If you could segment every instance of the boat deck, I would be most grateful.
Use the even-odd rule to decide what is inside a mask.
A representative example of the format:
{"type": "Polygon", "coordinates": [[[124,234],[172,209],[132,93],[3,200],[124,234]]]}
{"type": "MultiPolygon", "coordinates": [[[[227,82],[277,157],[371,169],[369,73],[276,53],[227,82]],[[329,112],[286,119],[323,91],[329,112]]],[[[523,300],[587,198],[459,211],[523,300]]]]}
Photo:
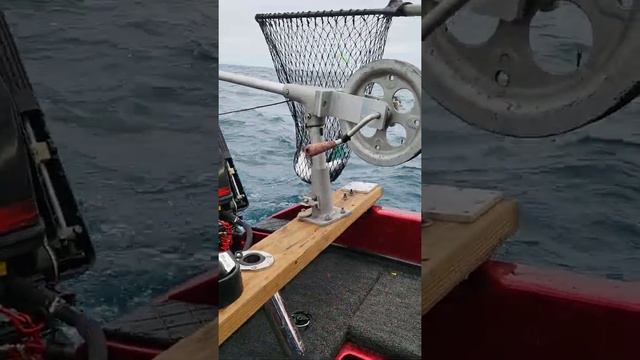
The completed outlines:
{"type": "Polygon", "coordinates": [[[217,320],[217,308],[207,304],[195,304],[179,301],[170,301],[165,302],[153,303],[138,308],[131,312],[105,325],[104,330],[111,340],[119,340],[153,347],[164,348],[170,347],[178,341],[190,335],[207,324],[217,320]]]}
{"type": "MultiPolygon", "coordinates": [[[[331,246],[322,253],[281,291],[289,312],[303,311],[312,315],[311,325],[301,333],[306,349],[306,359],[329,359],[335,356],[345,340],[369,349],[388,357],[407,359],[420,358],[420,299],[414,295],[420,290],[420,267],[374,256],[335,246],[331,246]]],[[[260,310],[226,341],[220,348],[220,358],[231,359],[251,358],[258,359],[276,359],[284,356],[264,313],[260,310]]]]}

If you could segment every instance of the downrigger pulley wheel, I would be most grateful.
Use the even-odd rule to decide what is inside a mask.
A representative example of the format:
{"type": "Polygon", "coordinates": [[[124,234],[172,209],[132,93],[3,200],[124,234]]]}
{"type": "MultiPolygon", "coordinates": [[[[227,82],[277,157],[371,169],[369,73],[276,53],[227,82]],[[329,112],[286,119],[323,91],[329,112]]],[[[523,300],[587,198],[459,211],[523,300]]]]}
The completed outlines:
{"type": "MultiPolygon", "coordinates": [[[[396,60],[383,59],[367,64],[354,73],[344,87],[344,91],[354,95],[374,97],[387,103],[391,113],[386,120],[384,129],[377,129],[367,126],[353,136],[348,146],[362,159],[372,164],[380,166],[395,166],[408,161],[420,154],[422,148],[421,139],[421,74],[418,68],[408,63],[396,60]]],[[[341,120],[342,129],[345,134],[353,128],[356,124],[341,120]]]]}
{"type": "Polygon", "coordinates": [[[469,3],[444,25],[425,38],[422,51],[422,70],[424,77],[424,90],[440,104],[466,122],[492,132],[515,137],[543,137],[567,132],[598,120],[616,111],[629,102],[640,93],[640,0],[570,0],[566,1],[538,0],[524,0],[504,1],[482,0],[469,3]],[[581,42],[565,38],[558,34],[548,33],[543,41],[550,41],[554,38],[567,42],[570,49],[558,48],[573,53],[575,67],[572,71],[559,73],[544,69],[532,46],[532,34],[550,29],[532,26],[533,18],[553,11],[559,26],[574,26],[575,19],[562,15],[573,9],[590,24],[591,34],[583,34],[592,40],[590,49],[580,49],[581,42]],[[467,43],[454,32],[451,23],[465,11],[470,15],[461,25],[477,33],[480,29],[470,16],[490,17],[495,20],[495,28],[485,40],[467,43]]]}

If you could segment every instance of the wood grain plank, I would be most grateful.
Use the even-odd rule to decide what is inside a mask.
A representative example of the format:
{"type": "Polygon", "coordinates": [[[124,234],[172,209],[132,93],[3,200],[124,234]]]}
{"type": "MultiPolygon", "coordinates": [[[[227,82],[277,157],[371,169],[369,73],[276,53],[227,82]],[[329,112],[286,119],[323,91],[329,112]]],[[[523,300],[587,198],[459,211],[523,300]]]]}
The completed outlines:
{"type": "Polygon", "coordinates": [[[517,231],[518,223],[518,207],[516,202],[512,200],[502,200],[472,223],[460,223],[441,221],[434,221],[428,226],[423,225],[422,234],[422,314],[426,313],[474,270],[485,261],[489,259],[497,247],[517,231]]]}

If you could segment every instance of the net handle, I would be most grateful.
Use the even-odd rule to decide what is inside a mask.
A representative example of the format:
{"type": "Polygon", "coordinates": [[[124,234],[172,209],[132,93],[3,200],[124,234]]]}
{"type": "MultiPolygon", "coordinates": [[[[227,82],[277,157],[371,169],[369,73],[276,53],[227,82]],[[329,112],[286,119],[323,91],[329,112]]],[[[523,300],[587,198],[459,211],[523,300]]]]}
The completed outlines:
{"type": "Polygon", "coordinates": [[[303,18],[326,17],[331,17],[369,15],[403,16],[421,16],[421,5],[408,2],[404,2],[400,0],[391,0],[386,7],[377,9],[360,9],[338,10],[315,11],[299,12],[271,13],[255,14],[255,21],[269,19],[303,18]]]}

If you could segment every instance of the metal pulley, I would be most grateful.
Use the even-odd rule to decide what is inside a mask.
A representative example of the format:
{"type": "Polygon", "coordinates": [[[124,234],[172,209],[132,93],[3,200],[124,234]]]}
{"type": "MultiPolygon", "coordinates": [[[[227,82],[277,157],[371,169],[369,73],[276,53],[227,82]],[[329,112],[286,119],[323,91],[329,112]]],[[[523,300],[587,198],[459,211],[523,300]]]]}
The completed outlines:
{"type": "MultiPolygon", "coordinates": [[[[481,0],[468,4],[461,12],[470,10],[478,16],[490,16],[497,19],[495,29],[488,39],[475,43],[465,43],[446,25],[435,30],[424,39],[422,51],[422,71],[424,75],[424,89],[440,104],[467,123],[495,133],[518,137],[543,137],[567,132],[596,121],[618,110],[640,94],[640,0],[571,0],[559,2],[540,0],[507,2],[492,0],[481,0]],[[536,60],[530,41],[532,19],[541,11],[552,11],[558,7],[575,6],[585,14],[592,29],[592,43],[588,59],[582,59],[581,49],[576,50],[576,68],[563,74],[547,71],[536,60]]],[[[472,22],[463,24],[477,31],[472,22]]],[[[569,20],[558,17],[558,22],[569,20]]]]}
{"type": "MultiPolygon", "coordinates": [[[[369,125],[354,134],[349,144],[350,148],[362,159],[372,164],[380,166],[394,166],[409,161],[421,153],[421,86],[422,80],[420,70],[416,67],[408,63],[396,60],[383,59],[367,64],[354,73],[344,87],[343,91],[349,94],[376,98],[387,103],[390,112],[384,115],[384,128],[375,128],[369,125]]],[[[357,124],[347,121],[340,121],[344,134],[349,133],[357,124]]]]}

